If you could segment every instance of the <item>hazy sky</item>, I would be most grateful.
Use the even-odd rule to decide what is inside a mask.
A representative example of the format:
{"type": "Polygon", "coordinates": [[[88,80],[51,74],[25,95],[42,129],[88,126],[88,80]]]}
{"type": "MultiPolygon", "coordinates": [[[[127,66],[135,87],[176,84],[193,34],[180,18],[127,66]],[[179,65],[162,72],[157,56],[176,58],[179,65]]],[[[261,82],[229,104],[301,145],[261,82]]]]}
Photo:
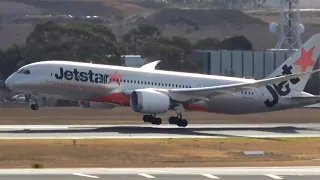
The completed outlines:
{"type": "Polygon", "coordinates": [[[300,0],[301,7],[302,6],[305,8],[311,8],[309,7],[314,8],[320,8],[320,0],[300,0]]]}
{"type": "MultiPolygon", "coordinates": [[[[300,0],[301,7],[304,8],[320,8],[320,0],[300,0]]],[[[278,2],[281,0],[267,0],[270,2],[278,2]]]]}

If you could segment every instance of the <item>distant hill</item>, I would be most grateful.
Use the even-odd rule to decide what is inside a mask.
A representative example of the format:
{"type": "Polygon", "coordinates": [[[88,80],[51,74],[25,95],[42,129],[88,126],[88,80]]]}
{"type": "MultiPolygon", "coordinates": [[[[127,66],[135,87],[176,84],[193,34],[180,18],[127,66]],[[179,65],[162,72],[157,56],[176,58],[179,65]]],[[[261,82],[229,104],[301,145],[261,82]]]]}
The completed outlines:
{"type": "MultiPolygon", "coordinates": [[[[215,37],[222,39],[237,35],[243,35],[253,42],[254,48],[259,49],[273,48],[276,44],[277,36],[268,31],[268,22],[277,21],[279,17],[278,14],[272,14],[264,13],[256,15],[245,13],[239,10],[217,9],[204,10],[204,9],[171,8],[164,3],[157,3],[148,1],[126,0],[107,0],[103,1],[89,0],[50,0],[46,1],[38,0],[0,0],[0,15],[5,16],[0,34],[0,48],[7,48],[13,43],[24,43],[27,36],[32,31],[33,27],[28,21],[21,20],[19,24],[9,24],[5,23],[25,14],[66,14],[87,16],[92,15],[102,16],[108,20],[104,22],[118,35],[123,35],[124,33],[142,23],[156,25],[167,36],[182,35],[187,37],[193,42],[208,37],[215,37]],[[120,19],[124,20],[120,24],[120,19]]],[[[306,31],[302,36],[303,42],[314,34],[320,31],[318,15],[303,14],[302,20],[306,27],[306,31]]],[[[302,6],[309,6],[310,1],[314,8],[320,5],[320,0],[301,0],[302,6]]]]}
{"type": "MultiPolygon", "coordinates": [[[[255,48],[262,49],[266,48],[267,46],[272,47],[276,39],[275,35],[268,32],[268,23],[260,19],[254,18],[239,10],[229,10],[213,9],[209,10],[193,9],[167,8],[145,15],[137,16],[131,23],[127,23],[125,28],[129,29],[143,23],[155,25],[162,30],[163,34],[168,36],[183,35],[189,38],[193,42],[194,42],[207,37],[216,37],[219,39],[225,39],[225,38],[237,35],[246,35],[253,43],[255,48]],[[262,38],[261,34],[265,34],[262,38]],[[262,41],[265,37],[266,41],[262,41]]],[[[115,30],[119,27],[114,27],[115,30]]]]}

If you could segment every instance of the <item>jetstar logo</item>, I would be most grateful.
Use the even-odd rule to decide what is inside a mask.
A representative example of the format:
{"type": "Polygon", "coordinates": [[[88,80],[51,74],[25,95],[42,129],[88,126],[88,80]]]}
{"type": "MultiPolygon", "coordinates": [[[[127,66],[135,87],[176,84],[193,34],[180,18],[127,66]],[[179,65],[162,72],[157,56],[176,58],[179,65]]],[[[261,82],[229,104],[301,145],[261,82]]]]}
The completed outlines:
{"type": "Polygon", "coordinates": [[[84,82],[99,83],[105,84],[115,82],[119,85],[120,85],[120,79],[122,76],[121,74],[115,73],[108,75],[106,74],[96,73],[91,70],[90,70],[87,72],[82,72],[77,69],[73,69],[73,71],[69,70],[64,70],[61,66],[58,75],[56,72],[55,77],[55,78],[60,80],[64,79],[69,81],[72,80],[84,82]]]}
{"type": "MultiPolygon", "coordinates": [[[[284,81],[278,84],[268,85],[265,86],[266,88],[270,93],[273,99],[272,100],[268,99],[263,103],[267,106],[271,108],[277,104],[279,100],[279,96],[284,96],[288,95],[291,91],[290,85],[288,81],[284,81]]],[[[312,59],[312,57],[315,47],[313,47],[308,51],[306,51],[303,47],[301,50],[301,57],[293,63],[295,64],[293,65],[297,65],[301,67],[301,72],[305,72],[308,66],[313,66],[316,64],[315,63],[312,59]]],[[[294,68],[290,65],[289,67],[286,63],[282,68],[282,75],[287,75],[292,74],[292,68],[294,68]]],[[[289,80],[292,84],[296,84],[300,82],[300,78],[295,78],[289,80]]]]}
{"type": "Polygon", "coordinates": [[[313,66],[311,67],[315,66],[316,63],[313,61],[312,56],[315,49],[315,46],[313,47],[308,51],[306,51],[303,47],[301,50],[301,56],[298,60],[294,62],[294,64],[299,66],[301,67],[301,71],[304,72],[305,72],[308,66],[313,66]]]}
{"type": "MultiPolygon", "coordinates": [[[[268,85],[265,86],[272,96],[273,99],[271,100],[267,99],[264,103],[266,106],[271,108],[277,104],[279,100],[279,96],[284,96],[288,95],[291,91],[288,81],[284,81],[278,84],[268,85]]],[[[282,75],[287,75],[292,74],[292,66],[288,66],[285,64],[282,68],[282,75]]],[[[288,80],[293,84],[297,84],[300,80],[299,78],[295,78],[288,80]]]]}

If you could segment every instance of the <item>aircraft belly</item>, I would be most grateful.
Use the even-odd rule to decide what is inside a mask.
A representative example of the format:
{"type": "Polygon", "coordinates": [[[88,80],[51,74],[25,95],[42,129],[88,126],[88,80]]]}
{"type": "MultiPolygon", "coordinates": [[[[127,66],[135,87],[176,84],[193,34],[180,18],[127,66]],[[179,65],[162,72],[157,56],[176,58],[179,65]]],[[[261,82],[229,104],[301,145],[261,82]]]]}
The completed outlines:
{"type": "Polygon", "coordinates": [[[74,83],[59,81],[55,82],[51,82],[41,86],[41,87],[37,86],[37,91],[42,93],[45,94],[50,94],[54,96],[56,95],[62,97],[64,97],[64,99],[75,100],[84,99],[88,99],[92,98],[96,96],[102,95],[107,91],[106,88],[102,88],[101,86],[94,85],[90,85],[78,83],[74,83]]]}
{"type": "Polygon", "coordinates": [[[226,95],[220,95],[222,96],[217,96],[211,99],[209,103],[209,111],[214,112],[225,114],[245,114],[256,113],[266,111],[268,111],[265,106],[263,102],[255,99],[246,98],[234,96],[226,95]]]}

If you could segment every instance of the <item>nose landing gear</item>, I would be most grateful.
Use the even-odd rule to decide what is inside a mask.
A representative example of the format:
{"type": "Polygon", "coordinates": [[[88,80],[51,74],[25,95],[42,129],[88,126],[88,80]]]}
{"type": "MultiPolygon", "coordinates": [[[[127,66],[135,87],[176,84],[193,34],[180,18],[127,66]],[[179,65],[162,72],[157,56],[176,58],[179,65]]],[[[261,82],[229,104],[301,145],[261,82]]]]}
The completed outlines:
{"type": "Polygon", "coordinates": [[[39,108],[39,106],[37,102],[36,98],[32,98],[31,95],[25,95],[26,102],[29,104],[30,104],[30,108],[33,110],[38,110],[39,108]]]}
{"type": "Polygon", "coordinates": [[[31,104],[30,108],[33,110],[38,110],[39,109],[39,105],[37,104],[31,104]]]}

